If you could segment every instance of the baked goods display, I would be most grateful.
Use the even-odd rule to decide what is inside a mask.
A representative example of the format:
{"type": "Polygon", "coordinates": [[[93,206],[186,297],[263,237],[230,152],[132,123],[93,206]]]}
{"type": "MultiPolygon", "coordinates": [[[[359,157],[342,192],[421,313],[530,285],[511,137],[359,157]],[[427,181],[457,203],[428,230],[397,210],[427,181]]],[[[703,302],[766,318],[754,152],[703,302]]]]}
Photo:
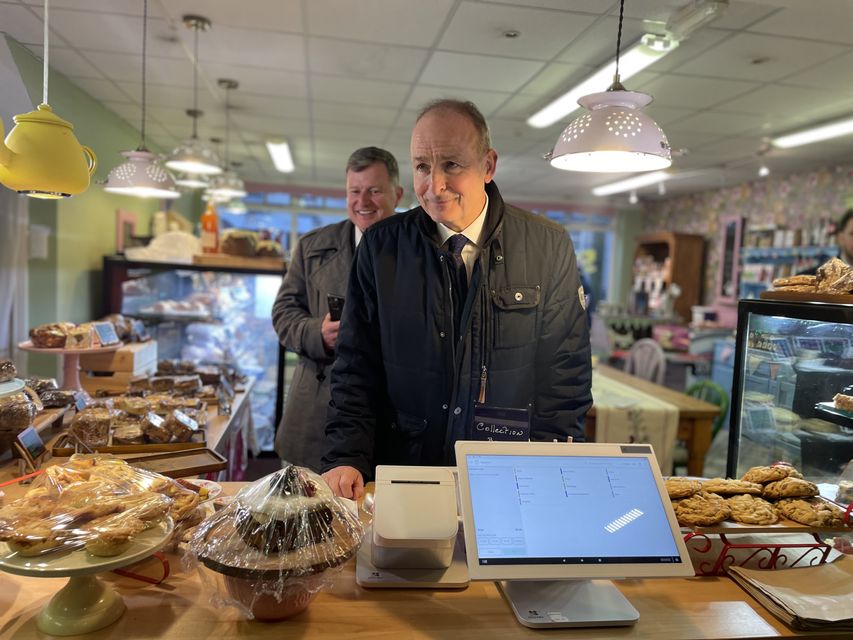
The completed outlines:
{"type": "Polygon", "coordinates": [[[837,257],[833,257],[818,268],[815,275],[799,275],[774,279],[772,283],[773,290],[782,291],[805,292],[832,294],[846,294],[853,291],[853,269],[837,257]]]}
{"type": "Polygon", "coordinates": [[[83,323],[78,325],[70,322],[57,322],[40,325],[29,330],[32,346],[38,348],[80,350],[97,348],[102,346],[101,338],[104,338],[103,346],[116,345],[119,341],[112,331],[114,327],[111,323],[106,325],[107,332],[99,325],[97,332],[95,325],[99,323],[83,323]],[[105,337],[108,332],[109,337],[105,337]]]}
{"type": "Polygon", "coordinates": [[[844,504],[850,504],[853,500],[853,482],[846,480],[841,480],[838,484],[838,488],[836,498],[837,501],[844,504]]]}
{"type": "Polygon", "coordinates": [[[0,397],[0,430],[9,431],[19,431],[28,427],[31,423],[37,412],[37,407],[30,397],[23,393],[16,393],[4,397],[0,397]]]}
{"type": "Polygon", "coordinates": [[[220,246],[222,253],[235,256],[252,257],[256,255],[256,250],[258,242],[258,236],[257,232],[235,229],[228,229],[223,233],[220,246]]]}
{"type": "Polygon", "coordinates": [[[247,616],[269,620],[285,618],[301,611],[329,580],[329,570],[341,565],[356,553],[364,534],[362,524],[341,499],[336,498],[323,480],[311,471],[292,465],[257,481],[240,491],[230,504],[201,523],[190,538],[189,552],[211,570],[223,574],[227,593],[220,594],[223,600],[240,608],[247,616]]]}
{"type": "Polygon", "coordinates": [[[9,382],[17,376],[17,371],[14,364],[11,360],[5,359],[7,360],[0,360],[0,383],[9,382]]]}
{"type": "MultiPolygon", "coordinates": [[[[690,527],[708,527],[728,520],[746,525],[767,526],[777,524],[783,518],[811,527],[831,527],[850,526],[843,509],[819,496],[818,487],[813,483],[803,479],[801,473],[792,465],[779,463],[774,465],[752,467],[739,479],[714,478],[701,481],[697,479],[672,477],[665,481],[679,524],[690,527]]],[[[853,498],[853,482],[840,481],[839,496],[846,490],[853,498]]]]}
{"type": "Polygon", "coordinates": [[[0,508],[0,538],[11,550],[22,556],[39,556],[59,551],[83,550],[94,556],[113,556],[123,553],[128,547],[133,537],[169,517],[182,526],[199,519],[195,512],[199,501],[198,495],[166,477],[130,466],[121,460],[99,456],[73,456],[66,464],[48,467],[25,496],[0,508]]]}
{"type": "Polygon", "coordinates": [[[40,348],[64,348],[69,331],[75,327],[74,323],[62,322],[39,325],[29,330],[29,335],[33,345],[40,348]]]}
{"type": "Polygon", "coordinates": [[[853,396],[841,393],[837,393],[833,398],[833,403],[836,409],[840,409],[846,411],[853,412],[853,396]]]}
{"type": "Polygon", "coordinates": [[[280,243],[272,240],[262,240],[258,242],[255,255],[259,257],[264,257],[283,258],[284,254],[283,249],[280,243]]]}

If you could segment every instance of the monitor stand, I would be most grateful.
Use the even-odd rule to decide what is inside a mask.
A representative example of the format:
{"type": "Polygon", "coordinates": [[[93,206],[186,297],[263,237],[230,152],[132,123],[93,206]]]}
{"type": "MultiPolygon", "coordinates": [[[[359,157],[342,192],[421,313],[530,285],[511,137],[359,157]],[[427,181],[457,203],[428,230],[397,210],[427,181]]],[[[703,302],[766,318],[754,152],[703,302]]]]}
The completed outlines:
{"type": "Polygon", "coordinates": [[[531,628],[630,626],[638,621],[639,613],[609,580],[557,580],[553,581],[500,581],[497,586],[511,606],[520,623],[531,628]]]}

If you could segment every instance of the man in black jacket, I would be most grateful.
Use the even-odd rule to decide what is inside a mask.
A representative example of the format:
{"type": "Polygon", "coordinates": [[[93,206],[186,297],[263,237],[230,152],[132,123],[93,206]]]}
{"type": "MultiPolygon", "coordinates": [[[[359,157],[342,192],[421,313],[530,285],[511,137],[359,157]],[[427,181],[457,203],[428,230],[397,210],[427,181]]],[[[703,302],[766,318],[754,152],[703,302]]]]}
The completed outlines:
{"type": "Polygon", "coordinates": [[[351,275],[331,379],[332,400],[326,430],[328,449],[322,464],[325,479],[337,495],[357,498],[378,464],[454,465],[454,441],[471,438],[475,403],[531,410],[530,438],[536,440],[582,440],[584,415],[592,404],[590,350],[583,294],[571,240],[563,228],[541,217],[504,203],[493,181],[497,160],[483,116],[471,102],[439,100],[422,109],[412,133],[411,151],[415,191],[421,207],[374,224],[361,241],[351,275]]]}

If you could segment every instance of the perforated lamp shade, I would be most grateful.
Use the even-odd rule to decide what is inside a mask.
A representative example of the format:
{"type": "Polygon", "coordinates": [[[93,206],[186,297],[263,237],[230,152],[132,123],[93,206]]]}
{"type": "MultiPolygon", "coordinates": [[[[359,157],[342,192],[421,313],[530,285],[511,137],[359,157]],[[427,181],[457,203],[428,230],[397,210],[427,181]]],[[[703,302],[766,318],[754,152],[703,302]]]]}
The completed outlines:
{"type": "Polygon", "coordinates": [[[235,198],[241,198],[247,195],[244,184],[237,174],[229,170],[211,178],[206,193],[213,197],[216,201],[226,201],[235,198]]]}
{"type": "Polygon", "coordinates": [[[113,168],[108,175],[104,190],[111,193],[147,198],[158,198],[171,199],[178,198],[180,194],[175,187],[174,181],[168,171],[157,162],[157,156],[146,149],[142,148],[134,151],[127,151],[120,153],[128,160],[113,168]]]}
{"type": "Polygon", "coordinates": [[[215,150],[206,145],[197,137],[190,137],[182,142],[173,150],[165,164],[170,169],[184,173],[206,175],[216,175],[222,173],[221,160],[215,150]]]}
{"type": "Polygon", "coordinates": [[[611,172],[615,173],[660,170],[672,165],[670,146],[664,133],[653,119],[641,111],[642,107],[650,103],[653,99],[647,94],[631,91],[607,91],[584,96],[577,102],[588,110],[570,123],[562,132],[551,155],[550,164],[556,168],[572,171],[591,172],[611,172]]]}

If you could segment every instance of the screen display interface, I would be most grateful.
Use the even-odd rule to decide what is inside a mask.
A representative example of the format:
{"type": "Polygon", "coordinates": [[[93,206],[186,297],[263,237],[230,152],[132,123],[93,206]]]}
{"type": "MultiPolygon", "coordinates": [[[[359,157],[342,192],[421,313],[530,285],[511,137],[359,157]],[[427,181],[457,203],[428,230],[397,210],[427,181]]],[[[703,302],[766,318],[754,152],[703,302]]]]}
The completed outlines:
{"type": "Polygon", "coordinates": [[[479,565],[518,564],[576,564],[679,563],[680,558],[656,483],[647,458],[576,456],[468,455],[467,460],[473,519],[475,525],[479,565]]]}

